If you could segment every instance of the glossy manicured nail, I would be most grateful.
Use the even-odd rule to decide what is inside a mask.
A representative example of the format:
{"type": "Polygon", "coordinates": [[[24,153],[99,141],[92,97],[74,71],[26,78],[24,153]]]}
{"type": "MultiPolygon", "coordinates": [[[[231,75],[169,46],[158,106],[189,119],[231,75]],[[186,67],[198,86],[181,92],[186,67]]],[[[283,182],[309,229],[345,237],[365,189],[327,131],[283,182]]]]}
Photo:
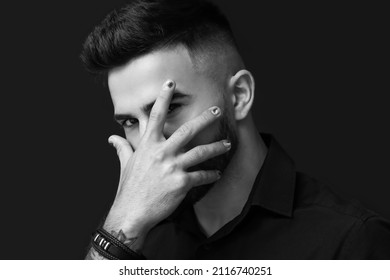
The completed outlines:
{"type": "Polygon", "coordinates": [[[169,81],[166,81],[163,87],[166,91],[167,90],[173,88],[174,84],[175,83],[171,80],[167,80],[169,81]]]}
{"type": "Polygon", "coordinates": [[[223,143],[224,146],[229,149],[231,148],[231,142],[228,140],[224,140],[223,143]]]}
{"type": "Polygon", "coordinates": [[[216,116],[220,115],[220,109],[216,106],[210,108],[212,114],[216,116]]]}

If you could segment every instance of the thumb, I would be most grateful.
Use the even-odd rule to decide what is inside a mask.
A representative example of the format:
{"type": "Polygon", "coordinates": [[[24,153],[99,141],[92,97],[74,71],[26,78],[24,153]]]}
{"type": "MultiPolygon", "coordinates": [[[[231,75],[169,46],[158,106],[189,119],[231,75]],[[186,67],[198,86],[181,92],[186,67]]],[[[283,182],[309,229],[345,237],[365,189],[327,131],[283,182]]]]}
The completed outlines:
{"type": "Polygon", "coordinates": [[[113,135],[108,138],[108,142],[116,149],[118,157],[119,157],[121,168],[121,170],[125,167],[129,159],[132,155],[133,154],[133,150],[130,144],[127,140],[122,137],[115,135],[113,135]]]}

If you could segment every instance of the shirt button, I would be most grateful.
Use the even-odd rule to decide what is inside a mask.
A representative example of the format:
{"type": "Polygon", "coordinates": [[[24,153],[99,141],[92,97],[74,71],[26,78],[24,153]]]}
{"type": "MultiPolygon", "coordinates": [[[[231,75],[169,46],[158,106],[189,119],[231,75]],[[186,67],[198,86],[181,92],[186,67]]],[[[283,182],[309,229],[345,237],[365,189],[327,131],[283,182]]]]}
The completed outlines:
{"type": "Polygon", "coordinates": [[[211,246],[209,245],[204,245],[204,247],[203,247],[205,251],[210,251],[211,250],[211,246]]]}

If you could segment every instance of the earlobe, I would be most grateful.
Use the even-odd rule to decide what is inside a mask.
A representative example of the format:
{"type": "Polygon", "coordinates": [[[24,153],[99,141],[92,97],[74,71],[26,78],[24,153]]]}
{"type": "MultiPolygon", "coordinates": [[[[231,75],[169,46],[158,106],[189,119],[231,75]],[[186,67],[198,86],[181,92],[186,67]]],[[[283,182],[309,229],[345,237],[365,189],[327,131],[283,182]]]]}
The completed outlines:
{"type": "Polygon", "coordinates": [[[252,75],[249,71],[244,69],[237,72],[231,79],[230,84],[232,91],[232,101],[233,107],[235,113],[235,117],[236,121],[244,119],[248,115],[253,103],[254,97],[255,84],[254,79],[252,75]]]}

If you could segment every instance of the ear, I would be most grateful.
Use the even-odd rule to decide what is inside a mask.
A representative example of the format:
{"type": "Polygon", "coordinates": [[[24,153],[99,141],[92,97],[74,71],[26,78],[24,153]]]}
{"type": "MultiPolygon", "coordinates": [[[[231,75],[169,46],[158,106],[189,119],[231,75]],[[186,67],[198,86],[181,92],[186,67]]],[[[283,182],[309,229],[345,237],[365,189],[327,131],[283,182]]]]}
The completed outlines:
{"type": "Polygon", "coordinates": [[[235,118],[237,121],[245,118],[248,114],[252,106],[254,98],[255,82],[253,77],[251,73],[247,70],[239,70],[230,80],[229,85],[232,95],[232,102],[234,109],[235,118]]]}

